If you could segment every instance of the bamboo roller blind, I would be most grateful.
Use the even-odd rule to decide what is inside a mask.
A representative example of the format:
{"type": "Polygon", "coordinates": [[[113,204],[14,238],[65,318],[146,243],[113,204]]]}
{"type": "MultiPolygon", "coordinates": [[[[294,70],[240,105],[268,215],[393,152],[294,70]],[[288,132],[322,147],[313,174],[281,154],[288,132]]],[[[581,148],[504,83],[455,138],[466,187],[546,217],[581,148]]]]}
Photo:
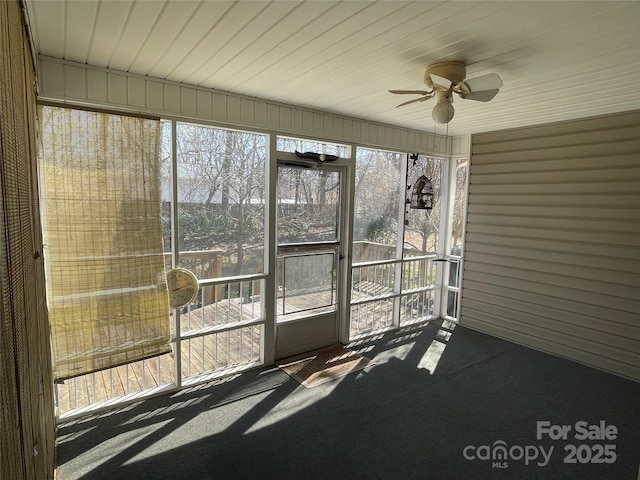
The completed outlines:
{"type": "Polygon", "coordinates": [[[159,150],[160,124],[158,120],[48,106],[39,108],[42,143],[40,155],[41,188],[47,289],[54,356],[54,377],[67,378],[169,352],[170,328],[168,298],[164,274],[164,261],[160,215],[159,150]]]}
{"type": "Polygon", "coordinates": [[[51,373],[51,356],[45,304],[43,264],[40,253],[42,241],[37,196],[35,141],[35,73],[20,4],[16,1],[0,1],[0,432],[0,479],[52,478],[54,470],[55,435],[53,389],[51,373]],[[34,446],[39,454],[34,455],[34,446]]]}

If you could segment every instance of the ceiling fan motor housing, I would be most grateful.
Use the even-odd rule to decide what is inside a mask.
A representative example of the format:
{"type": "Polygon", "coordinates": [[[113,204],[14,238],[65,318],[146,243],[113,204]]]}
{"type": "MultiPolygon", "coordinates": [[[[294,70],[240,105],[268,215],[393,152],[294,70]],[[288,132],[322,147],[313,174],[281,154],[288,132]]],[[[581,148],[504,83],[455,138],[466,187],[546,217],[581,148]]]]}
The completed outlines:
{"type": "Polygon", "coordinates": [[[431,74],[447,79],[451,82],[453,86],[457,85],[466,78],[466,68],[464,62],[452,61],[447,62],[441,62],[430,65],[425,68],[424,77],[424,83],[429,89],[433,89],[434,85],[431,78],[431,74]]]}

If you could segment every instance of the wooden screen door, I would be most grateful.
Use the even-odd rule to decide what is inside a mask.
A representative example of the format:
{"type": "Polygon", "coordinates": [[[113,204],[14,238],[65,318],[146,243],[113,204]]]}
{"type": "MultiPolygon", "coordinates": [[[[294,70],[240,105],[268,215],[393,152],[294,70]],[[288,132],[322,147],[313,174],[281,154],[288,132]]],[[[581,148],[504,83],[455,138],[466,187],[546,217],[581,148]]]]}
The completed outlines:
{"type": "Polygon", "coordinates": [[[344,191],[343,184],[344,171],[339,167],[325,165],[317,168],[279,163],[277,174],[277,208],[276,221],[277,261],[276,280],[277,284],[276,305],[276,359],[333,344],[338,341],[339,319],[339,285],[341,262],[341,250],[344,243],[341,218],[344,191]]]}

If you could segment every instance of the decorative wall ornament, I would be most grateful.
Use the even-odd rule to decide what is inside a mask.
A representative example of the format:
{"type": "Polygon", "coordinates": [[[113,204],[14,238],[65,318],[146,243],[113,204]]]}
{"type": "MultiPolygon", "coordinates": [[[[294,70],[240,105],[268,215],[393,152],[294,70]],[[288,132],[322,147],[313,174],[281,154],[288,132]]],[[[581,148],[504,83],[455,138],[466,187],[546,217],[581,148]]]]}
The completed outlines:
{"type": "Polygon", "coordinates": [[[410,200],[410,208],[415,209],[431,210],[433,207],[434,192],[431,180],[424,175],[422,175],[417,180],[412,189],[410,200]]]}
{"type": "Polygon", "coordinates": [[[300,158],[309,159],[316,161],[317,165],[320,166],[326,162],[332,162],[337,160],[341,157],[334,155],[317,153],[308,151],[303,153],[296,150],[295,151],[296,156],[300,158]]]}

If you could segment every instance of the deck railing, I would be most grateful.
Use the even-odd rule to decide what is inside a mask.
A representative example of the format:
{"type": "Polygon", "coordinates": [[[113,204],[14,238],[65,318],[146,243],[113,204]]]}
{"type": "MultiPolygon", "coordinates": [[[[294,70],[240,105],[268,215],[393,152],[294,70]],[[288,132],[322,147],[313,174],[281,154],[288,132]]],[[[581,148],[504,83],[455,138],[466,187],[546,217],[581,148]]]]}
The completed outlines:
{"type": "Polygon", "coordinates": [[[350,334],[353,338],[393,327],[427,320],[438,317],[435,307],[436,271],[435,254],[427,254],[417,249],[405,248],[402,259],[396,258],[396,247],[372,242],[360,241],[353,244],[353,257],[358,260],[352,266],[350,334]]]}
{"type": "MultiPolygon", "coordinates": [[[[194,303],[180,310],[180,326],[176,333],[175,311],[170,314],[173,337],[173,352],[65,380],[55,384],[58,414],[61,419],[132,399],[136,399],[196,382],[205,376],[219,375],[228,370],[238,371],[260,363],[264,317],[259,295],[264,278],[220,278],[222,273],[222,252],[215,250],[202,250],[180,253],[180,266],[192,270],[205,283],[200,290],[199,296],[194,303]],[[176,359],[178,341],[180,345],[180,357],[176,359]]],[[[165,254],[166,269],[171,267],[171,254],[165,254]]]]}
{"type": "MultiPolygon", "coordinates": [[[[179,331],[175,331],[176,324],[172,321],[174,341],[180,343],[180,360],[176,358],[175,342],[172,353],[65,380],[63,384],[56,384],[58,414],[65,418],[104,406],[117,404],[128,399],[135,399],[213,378],[260,364],[264,333],[264,308],[260,293],[264,288],[265,274],[221,279],[223,253],[213,249],[180,253],[180,266],[194,271],[202,281],[200,297],[191,305],[181,309],[179,331]]],[[[420,252],[413,250],[403,260],[395,259],[395,248],[369,242],[354,242],[354,251],[361,249],[356,257],[361,261],[352,266],[351,336],[360,336],[379,329],[390,328],[397,322],[402,325],[429,319],[434,316],[435,255],[416,256],[420,252]],[[396,278],[402,272],[402,279],[396,278]]],[[[311,301],[302,294],[289,299],[297,309],[304,309],[304,302],[311,301]]],[[[171,255],[166,253],[165,261],[169,269],[171,265],[171,255]]],[[[457,295],[457,287],[449,286],[449,293],[457,295]]]]}

